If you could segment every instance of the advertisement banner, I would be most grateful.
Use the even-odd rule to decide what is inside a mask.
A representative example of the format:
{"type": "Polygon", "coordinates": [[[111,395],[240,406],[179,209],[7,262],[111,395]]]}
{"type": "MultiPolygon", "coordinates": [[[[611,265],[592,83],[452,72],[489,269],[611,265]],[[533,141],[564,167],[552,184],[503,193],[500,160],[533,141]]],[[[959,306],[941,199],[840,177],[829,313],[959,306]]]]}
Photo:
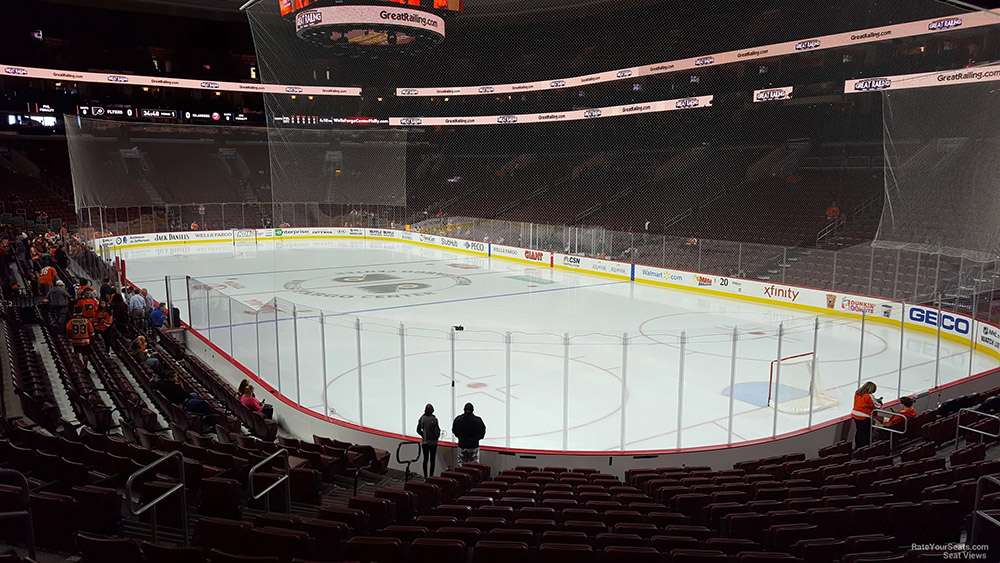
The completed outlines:
{"type": "Polygon", "coordinates": [[[547,252],[495,244],[490,244],[491,255],[512,259],[519,261],[542,265],[551,265],[551,253],[547,252]]]}
{"type": "Polygon", "coordinates": [[[387,238],[392,239],[397,238],[397,232],[393,230],[385,229],[366,229],[366,237],[373,238],[387,238]]]}
{"type": "Polygon", "coordinates": [[[522,83],[457,87],[397,87],[396,96],[466,96],[516,93],[520,92],[572,88],[586,85],[703,68],[716,65],[758,60],[772,57],[785,56],[883,41],[1000,24],[1000,9],[922,20],[790,41],[650,64],[643,66],[620,69],[595,74],[522,83]]]}
{"type": "Polygon", "coordinates": [[[61,81],[132,86],[179,88],[208,91],[249,92],[277,94],[300,94],[318,96],[361,96],[361,89],[353,87],[323,86],[309,86],[232,82],[192,79],[171,78],[159,76],[148,76],[128,74],[114,74],[61,70],[0,64],[0,74],[7,77],[41,79],[61,81]]]}
{"type": "Polygon", "coordinates": [[[936,331],[940,323],[941,332],[967,339],[972,338],[972,319],[963,315],[946,311],[940,312],[935,308],[913,305],[908,305],[906,313],[906,323],[928,329],[936,331]]]}
{"type": "Polygon", "coordinates": [[[422,117],[389,117],[390,126],[453,126],[476,125],[511,125],[571,121],[632,115],[712,107],[713,95],[673,99],[660,101],[559,112],[482,116],[422,117]]]}
{"type": "Polygon", "coordinates": [[[977,345],[993,351],[995,353],[1000,353],[1000,328],[993,325],[980,322],[976,322],[977,345]]]}
{"type": "Polygon", "coordinates": [[[847,94],[877,91],[896,90],[996,81],[1000,79],[1000,64],[928,73],[921,73],[845,80],[844,92],[847,94]]]}
{"type": "Polygon", "coordinates": [[[794,87],[790,86],[785,87],[780,87],[757,90],[754,91],[753,96],[753,102],[765,102],[791,99],[794,87]]]}
{"type": "Polygon", "coordinates": [[[632,273],[632,268],[630,263],[617,262],[564,254],[553,254],[552,264],[557,268],[585,272],[594,273],[620,279],[631,279],[632,273]]]}

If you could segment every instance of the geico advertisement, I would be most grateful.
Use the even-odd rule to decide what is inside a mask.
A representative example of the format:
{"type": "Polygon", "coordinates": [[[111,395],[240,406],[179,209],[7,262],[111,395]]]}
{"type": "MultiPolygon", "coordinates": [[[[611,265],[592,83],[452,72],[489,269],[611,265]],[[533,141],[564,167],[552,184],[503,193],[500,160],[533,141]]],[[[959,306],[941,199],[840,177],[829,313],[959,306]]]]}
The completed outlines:
{"type": "Polygon", "coordinates": [[[939,325],[942,332],[968,338],[972,335],[972,321],[967,317],[947,311],[920,306],[907,306],[906,319],[908,323],[937,330],[939,325]]]}

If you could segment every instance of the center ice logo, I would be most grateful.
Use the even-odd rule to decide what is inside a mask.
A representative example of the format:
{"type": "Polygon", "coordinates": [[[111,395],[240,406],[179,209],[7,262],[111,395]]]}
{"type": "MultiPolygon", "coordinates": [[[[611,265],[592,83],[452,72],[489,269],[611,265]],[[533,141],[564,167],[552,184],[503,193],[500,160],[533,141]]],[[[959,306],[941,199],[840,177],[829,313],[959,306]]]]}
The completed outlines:
{"type": "Polygon", "coordinates": [[[284,288],[296,293],[320,297],[339,299],[386,299],[416,297],[433,295],[453,287],[471,285],[469,278],[442,272],[407,270],[369,270],[365,271],[342,273],[331,277],[326,276],[309,280],[293,280],[285,284],[284,288]]]}

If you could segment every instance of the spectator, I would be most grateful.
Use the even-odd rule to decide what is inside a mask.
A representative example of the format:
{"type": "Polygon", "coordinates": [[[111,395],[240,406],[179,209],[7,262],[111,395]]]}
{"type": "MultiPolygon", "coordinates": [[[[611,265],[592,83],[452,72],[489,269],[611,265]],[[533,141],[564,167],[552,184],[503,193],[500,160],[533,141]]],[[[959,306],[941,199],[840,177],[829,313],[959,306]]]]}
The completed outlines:
{"type": "Polygon", "coordinates": [[[111,283],[109,279],[105,279],[100,286],[99,295],[100,300],[103,301],[110,299],[115,293],[117,293],[114,287],[111,283]]]}
{"type": "Polygon", "coordinates": [[[113,333],[109,334],[108,331],[113,329],[113,315],[107,303],[102,302],[99,307],[98,312],[93,322],[96,333],[102,336],[105,340],[105,342],[110,342],[113,338],[113,333]]]}
{"type": "Polygon", "coordinates": [[[74,350],[79,356],[84,367],[87,363],[86,355],[91,345],[91,340],[94,334],[94,327],[90,320],[84,317],[81,313],[77,312],[66,324],[66,333],[72,344],[74,350]]]}
{"type": "Polygon", "coordinates": [[[67,321],[67,316],[70,299],[69,293],[66,291],[65,284],[62,280],[57,280],[54,286],[48,295],[48,306],[49,322],[52,327],[64,327],[67,321]]]}
{"type": "Polygon", "coordinates": [[[161,303],[158,307],[154,308],[150,314],[149,324],[154,331],[154,333],[159,331],[164,325],[166,318],[167,318],[166,305],[161,303]]]}
{"type": "Polygon", "coordinates": [[[125,299],[121,293],[116,292],[111,296],[110,303],[110,308],[116,333],[121,334],[125,334],[128,326],[129,312],[128,306],[125,299]]]}
{"type": "Polygon", "coordinates": [[[479,462],[479,442],[485,437],[486,429],[484,422],[481,418],[473,414],[474,408],[471,403],[465,403],[463,414],[458,416],[453,422],[452,433],[458,439],[459,453],[459,462],[462,464],[479,462]]]}
{"type": "Polygon", "coordinates": [[[417,433],[421,438],[421,447],[423,458],[423,474],[425,479],[434,475],[436,460],[436,451],[441,432],[438,420],[434,414],[434,407],[430,404],[426,404],[424,413],[420,418],[416,429],[417,433]],[[428,473],[428,463],[431,468],[428,473]]]}
{"type": "Polygon", "coordinates": [[[145,337],[141,335],[132,342],[132,354],[135,359],[157,374],[161,376],[163,372],[160,360],[148,351],[148,343],[145,337]]]}
{"type": "Polygon", "coordinates": [[[834,221],[840,218],[841,214],[841,211],[836,201],[833,201],[827,208],[825,213],[827,221],[834,221]]]}
{"type": "Polygon", "coordinates": [[[96,318],[100,304],[97,299],[93,296],[92,292],[87,292],[79,291],[75,306],[75,312],[79,312],[84,317],[92,320],[96,318]]]}
{"type": "Polygon", "coordinates": [[[146,315],[146,303],[145,299],[140,292],[134,290],[129,297],[128,304],[129,315],[137,331],[144,332],[145,328],[146,315]]]}
{"type": "Polygon", "coordinates": [[[873,397],[873,393],[877,391],[877,386],[872,382],[865,382],[855,393],[853,407],[851,414],[855,424],[855,449],[861,448],[870,444],[871,438],[871,417],[874,410],[881,405],[881,400],[873,397]]]}
{"type": "Polygon", "coordinates": [[[915,402],[913,398],[908,396],[904,396],[899,399],[902,407],[896,414],[888,416],[884,421],[885,426],[896,429],[900,429],[904,422],[904,419],[908,421],[916,417],[917,413],[914,407],[915,402]]]}
{"type": "Polygon", "coordinates": [[[157,381],[152,384],[153,388],[158,391],[170,402],[181,406],[188,412],[202,416],[213,417],[218,414],[209,403],[196,394],[187,390],[178,382],[173,374],[164,372],[157,381]]]}
{"type": "Polygon", "coordinates": [[[264,416],[269,419],[273,417],[273,407],[265,404],[257,399],[254,394],[254,388],[247,379],[243,379],[239,385],[238,392],[240,403],[245,407],[264,416]]]}
{"type": "Polygon", "coordinates": [[[145,310],[148,314],[153,310],[154,306],[154,301],[152,297],[148,293],[147,288],[141,288],[140,292],[145,302],[145,310]]]}
{"type": "Polygon", "coordinates": [[[39,294],[43,297],[47,295],[50,290],[54,285],[57,278],[57,272],[55,268],[51,266],[45,266],[41,268],[38,277],[38,284],[39,294]]]}

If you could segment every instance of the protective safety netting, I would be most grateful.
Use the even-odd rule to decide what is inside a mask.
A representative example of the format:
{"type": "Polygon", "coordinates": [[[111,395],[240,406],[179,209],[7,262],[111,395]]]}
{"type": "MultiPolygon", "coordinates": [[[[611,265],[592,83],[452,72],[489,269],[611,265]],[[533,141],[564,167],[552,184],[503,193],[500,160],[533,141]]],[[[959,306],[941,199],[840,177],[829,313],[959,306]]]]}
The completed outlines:
{"type": "MultiPolygon", "coordinates": [[[[287,93],[263,93],[265,106],[270,157],[271,180],[275,202],[312,202],[403,207],[406,203],[407,134],[405,129],[380,128],[377,121],[363,127],[350,117],[357,106],[357,97],[300,93],[293,87],[287,93]]],[[[302,40],[296,35],[294,21],[280,16],[278,2],[261,1],[245,8],[254,39],[260,80],[266,84],[327,87],[348,85],[349,79],[329,70],[335,56],[331,51],[302,40]]]]}
{"type": "Polygon", "coordinates": [[[885,203],[875,240],[877,246],[970,259],[976,262],[992,262],[1000,253],[1000,161],[995,156],[1000,148],[1000,95],[995,82],[953,86],[894,90],[883,93],[883,111],[885,166],[885,203]]]}

